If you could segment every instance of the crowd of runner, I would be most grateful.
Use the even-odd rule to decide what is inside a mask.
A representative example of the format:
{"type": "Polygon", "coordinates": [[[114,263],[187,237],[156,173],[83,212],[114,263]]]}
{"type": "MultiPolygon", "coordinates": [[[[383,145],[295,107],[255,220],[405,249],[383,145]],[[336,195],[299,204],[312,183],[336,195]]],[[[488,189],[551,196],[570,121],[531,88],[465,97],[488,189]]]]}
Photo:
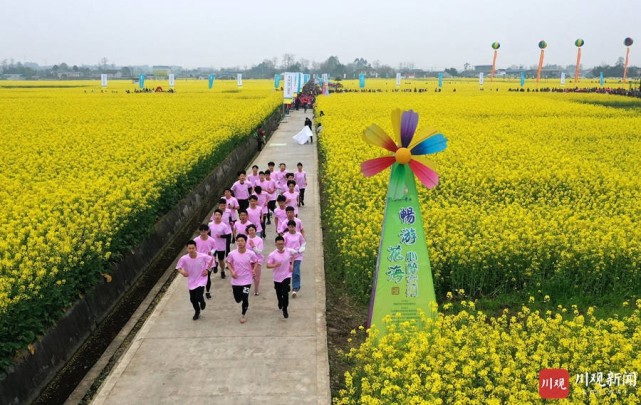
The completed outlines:
{"type": "Polygon", "coordinates": [[[256,296],[261,293],[260,280],[263,265],[272,272],[278,307],[284,318],[288,318],[289,297],[295,298],[301,291],[301,275],[300,268],[306,247],[304,226],[298,216],[299,209],[305,205],[305,193],[307,178],[302,163],[298,163],[295,171],[288,171],[285,163],[280,163],[277,171],[274,162],[269,162],[266,171],[254,165],[249,175],[244,171],[238,172],[238,180],[224,191],[208,224],[201,224],[198,230],[199,235],[187,243],[187,253],[179,259],[175,269],[187,279],[190,298],[194,311],[193,320],[199,319],[200,313],[206,306],[206,299],[212,299],[211,282],[212,274],[219,274],[223,280],[229,275],[233,296],[236,302],[241,304],[240,323],[245,323],[251,288],[256,296]],[[265,245],[271,245],[273,239],[275,248],[267,255],[265,245]]]}

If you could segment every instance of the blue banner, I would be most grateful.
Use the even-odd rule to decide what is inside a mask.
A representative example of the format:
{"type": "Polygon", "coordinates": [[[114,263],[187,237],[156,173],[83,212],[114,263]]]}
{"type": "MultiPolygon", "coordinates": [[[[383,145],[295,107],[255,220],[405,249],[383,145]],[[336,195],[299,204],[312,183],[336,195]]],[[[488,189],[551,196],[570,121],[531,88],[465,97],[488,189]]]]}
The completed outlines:
{"type": "Polygon", "coordinates": [[[208,78],[208,88],[211,89],[213,88],[214,83],[215,79],[215,75],[214,74],[210,74],[208,78]]]}
{"type": "Polygon", "coordinates": [[[525,83],[525,73],[523,72],[521,72],[520,77],[520,86],[523,87],[525,83]]]}
{"type": "Polygon", "coordinates": [[[600,72],[599,80],[600,84],[600,86],[604,86],[604,77],[603,72],[600,72]]]}
{"type": "Polygon", "coordinates": [[[441,88],[442,88],[443,84],[443,73],[438,73],[438,87],[441,88]]]}
{"type": "Polygon", "coordinates": [[[139,79],[139,88],[142,89],[144,88],[145,75],[144,74],[140,74],[139,79]]]}
{"type": "Polygon", "coordinates": [[[274,88],[277,89],[278,89],[280,85],[281,77],[279,74],[275,74],[274,79],[274,88]]]}
{"type": "Polygon", "coordinates": [[[365,74],[361,73],[359,75],[359,86],[361,89],[365,88],[365,74]]]}

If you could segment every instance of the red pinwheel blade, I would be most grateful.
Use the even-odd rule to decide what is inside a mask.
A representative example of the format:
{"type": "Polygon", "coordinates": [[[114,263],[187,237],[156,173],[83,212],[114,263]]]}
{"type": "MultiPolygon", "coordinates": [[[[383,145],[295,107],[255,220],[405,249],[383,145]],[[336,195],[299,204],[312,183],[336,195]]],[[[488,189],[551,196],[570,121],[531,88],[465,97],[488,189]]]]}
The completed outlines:
{"type": "Polygon", "coordinates": [[[428,188],[434,188],[438,184],[439,180],[438,174],[431,169],[416,160],[412,160],[408,163],[416,176],[421,182],[424,185],[428,188]]]}
{"type": "Polygon", "coordinates": [[[361,172],[367,177],[372,176],[384,170],[390,166],[395,162],[395,158],[392,156],[388,156],[384,157],[381,157],[365,161],[361,165],[361,172]]]}

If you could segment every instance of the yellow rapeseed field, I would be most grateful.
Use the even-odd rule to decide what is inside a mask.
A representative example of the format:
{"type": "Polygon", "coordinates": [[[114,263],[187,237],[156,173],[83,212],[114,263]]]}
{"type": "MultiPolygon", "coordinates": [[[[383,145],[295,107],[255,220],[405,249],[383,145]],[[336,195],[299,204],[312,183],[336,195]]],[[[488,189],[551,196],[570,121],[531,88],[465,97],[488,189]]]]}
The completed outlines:
{"type": "Polygon", "coordinates": [[[346,353],[351,369],[345,374],[344,388],[334,400],[336,404],[539,403],[539,371],[550,367],[569,370],[569,397],[560,403],[639,403],[637,381],[641,366],[639,347],[641,300],[636,300],[641,283],[639,272],[641,253],[641,181],[638,176],[641,165],[641,102],[609,95],[509,92],[510,84],[493,91],[480,91],[477,83],[461,83],[455,92],[446,86],[442,92],[393,92],[381,85],[381,92],[333,94],[318,101],[323,129],[319,137],[325,206],[323,212],[328,247],[328,272],[334,272],[349,290],[364,302],[369,298],[380,235],[389,171],[367,179],[360,172],[360,162],[385,154],[379,148],[366,145],[359,136],[373,122],[392,134],[390,115],[395,108],[419,112],[419,128],[433,127],[448,137],[448,150],[429,157],[438,164],[440,183],[433,191],[420,187],[423,216],[437,294],[442,303],[438,320],[423,319],[424,329],[405,322],[390,322],[383,337],[373,328],[363,344],[346,353]],[[626,306],[636,301],[636,309],[629,316],[596,319],[593,306],[587,309],[556,307],[549,297],[597,296],[614,295],[626,306]],[[542,311],[526,306],[491,317],[475,309],[475,297],[496,296],[514,291],[542,296],[549,309],[542,311]],[[463,310],[454,310],[452,302],[459,303],[463,310]],[[460,291],[458,297],[446,291],[460,291]]]}
{"type": "Polygon", "coordinates": [[[360,162],[383,155],[379,148],[369,146],[360,140],[360,133],[373,122],[390,132],[390,113],[394,108],[413,109],[419,113],[419,128],[435,127],[448,138],[448,151],[434,156],[442,182],[432,191],[421,188],[423,214],[437,291],[442,295],[445,291],[463,288],[473,295],[542,288],[552,295],[570,294],[633,293],[640,288],[641,227],[635,225],[641,213],[641,136],[640,103],[616,96],[581,94],[479,92],[475,84],[472,89],[438,93],[358,93],[334,94],[319,99],[317,108],[325,113],[320,141],[327,206],[324,213],[332,249],[336,249],[336,269],[344,275],[350,289],[365,301],[369,294],[382,223],[383,205],[390,171],[367,179],[360,174],[360,162]]]}
{"type": "MultiPolygon", "coordinates": [[[[281,103],[281,94],[274,92],[272,81],[245,81],[243,89],[238,91],[235,81],[217,81],[213,90],[208,90],[206,81],[178,81],[175,94],[163,93],[126,94],[125,89],[134,90],[139,86],[129,81],[113,82],[103,91],[98,82],[0,82],[0,137],[3,146],[0,152],[0,323],[3,358],[34,339],[55,315],[95,282],[108,268],[108,261],[132,246],[147,234],[154,221],[221,161],[229,151],[256,128],[281,103]]],[[[169,89],[166,82],[147,82],[145,87],[169,89]]]]}

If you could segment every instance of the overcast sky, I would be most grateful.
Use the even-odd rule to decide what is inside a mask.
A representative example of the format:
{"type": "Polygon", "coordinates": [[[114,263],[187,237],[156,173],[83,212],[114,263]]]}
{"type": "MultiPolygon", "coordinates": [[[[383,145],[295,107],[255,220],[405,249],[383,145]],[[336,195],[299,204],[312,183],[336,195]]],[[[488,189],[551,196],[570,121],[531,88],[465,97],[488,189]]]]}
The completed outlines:
{"type": "Polygon", "coordinates": [[[69,64],[97,64],[104,57],[116,65],[180,65],[186,67],[216,67],[249,66],[277,57],[279,65],[284,53],[319,62],[334,54],[345,64],[359,57],[397,67],[401,63],[413,62],[416,67],[439,69],[492,63],[492,41],[501,43],[496,67],[507,67],[512,64],[529,66],[538,64],[540,40],[547,40],[545,63],[567,65],[576,62],[575,39],[585,39],[582,61],[584,66],[593,66],[605,62],[612,64],[625,53],[624,37],[632,37],[636,42],[631,48],[631,65],[641,65],[641,0],[509,0],[387,0],[352,1],[346,0],[295,1],[143,0],[130,1],[122,0],[99,1],[91,0],[0,0],[0,59],[12,59],[50,65],[65,62],[69,64]]]}

